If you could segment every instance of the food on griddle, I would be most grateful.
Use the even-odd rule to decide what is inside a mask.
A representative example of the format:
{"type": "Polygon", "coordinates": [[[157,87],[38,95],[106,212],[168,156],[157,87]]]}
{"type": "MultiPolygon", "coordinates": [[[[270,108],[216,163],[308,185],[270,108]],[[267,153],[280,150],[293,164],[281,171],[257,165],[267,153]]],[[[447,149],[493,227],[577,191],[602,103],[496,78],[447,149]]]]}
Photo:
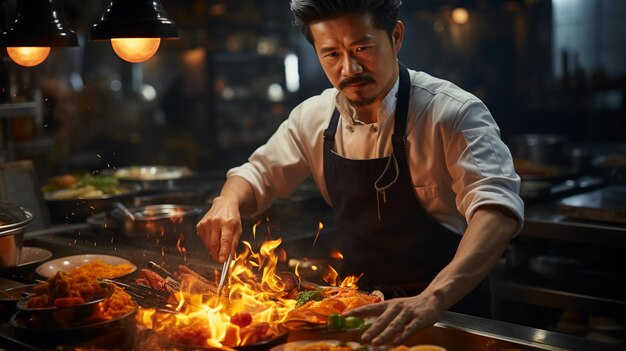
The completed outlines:
{"type": "Polygon", "coordinates": [[[300,292],[298,295],[303,304],[297,304],[295,308],[288,313],[285,323],[288,327],[300,328],[303,327],[303,322],[313,325],[323,326],[327,325],[330,315],[340,315],[349,310],[358,307],[382,301],[382,297],[379,292],[367,293],[351,287],[329,287],[325,288],[318,288],[317,290],[300,292]],[[289,322],[294,320],[294,324],[289,322]]]}
{"type": "Polygon", "coordinates": [[[310,301],[320,301],[324,299],[324,296],[320,290],[309,290],[307,291],[300,291],[296,297],[297,302],[296,306],[301,306],[310,301]]]}
{"type": "Polygon", "coordinates": [[[187,293],[198,294],[216,293],[217,287],[215,283],[209,281],[199,274],[184,265],[180,265],[174,274],[175,280],[168,277],[164,277],[154,271],[147,269],[141,269],[134,283],[150,287],[164,292],[173,293],[180,291],[187,293]]]}
{"type": "Polygon", "coordinates": [[[172,281],[168,282],[168,280],[157,273],[151,270],[147,269],[141,269],[138,274],[135,280],[135,284],[147,286],[157,290],[166,292],[173,293],[177,291],[172,281]]]}
{"type": "Polygon", "coordinates": [[[181,290],[186,292],[203,294],[210,293],[217,293],[217,286],[215,283],[211,282],[202,276],[191,269],[184,265],[180,265],[178,269],[176,274],[177,278],[181,285],[181,290]]]}
{"type": "Polygon", "coordinates": [[[47,183],[43,185],[41,189],[47,199],[57,200],[78,199],[98,198],[108,195],[116,195],[125,193],[127,190],[120,186],[117,178],[109,176],[97,175],[93,175],[89,173],[81,174],[67,174],[50,178],[47,183]]]}

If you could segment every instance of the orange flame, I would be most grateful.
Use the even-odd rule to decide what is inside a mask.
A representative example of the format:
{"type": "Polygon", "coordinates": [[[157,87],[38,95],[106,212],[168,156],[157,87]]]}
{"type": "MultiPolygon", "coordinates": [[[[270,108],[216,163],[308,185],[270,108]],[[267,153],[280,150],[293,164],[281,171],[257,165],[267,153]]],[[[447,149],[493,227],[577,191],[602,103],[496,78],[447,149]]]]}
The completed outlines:
{"type": "Polygon", "coordinates": [[[263,243],[258,253],[254,252],[250,243],[243,241],[244,251],[236,257],[231,266],[231,273],[228,283],[228,294],[217,303],[215,294],[207,295],[189,293],[181,283],[181,291],[176,293],[178,304],[175,309],[180,313],[169,313],[152,309],[140,309],[136,318],[137,322],[147,328],[164,335],[173,340],[186,340],[193,336],[195,346],[219,347],[244,345],[252,340],[252,333],[244,333],[241,328],[230,321],[233,315],[244,312],[252,314],[253,323],[267,323],[273,328],[286,319],[288,312],[295,307],[296,301],[288,297],[284,290],[285,284],[276,273],[278,258],[276,251],[282,240],[278,239],[263,243]]]}
{"type": "Polygon", "coordinates": [[[323,222],[320,221],[318,225],[318,230],[315,237],[313,244],[314,247],[318,239],[319,235],[321,231],[324,227],[323,222]]]}
{"type": "Polygon", "coordinates": [[[261,220],[259,219],[253,226],[252,231],[253,229],[253,238],[256,239],[256,233],[257,227],[261,224],[261,220]]]}
{"type": "Polygon", "coordinates": [[[341,261],[344,257],[342,253],[338,251],[334,250],[333,249],[330,253],[330,257],[336,259],[341,259],[341,261]]]}

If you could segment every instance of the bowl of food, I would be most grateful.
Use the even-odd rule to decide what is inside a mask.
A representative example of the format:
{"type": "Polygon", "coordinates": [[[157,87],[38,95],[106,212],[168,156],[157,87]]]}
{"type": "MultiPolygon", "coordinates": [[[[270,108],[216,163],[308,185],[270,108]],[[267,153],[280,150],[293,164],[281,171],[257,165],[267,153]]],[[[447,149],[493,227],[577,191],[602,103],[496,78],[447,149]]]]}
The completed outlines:
{"type": "Polygon", "coordinates": [[[33,215],[31,211],[27,209],[10,202],[0,202],[0,269],[12,268],[18,265],[21,257],[24,235],[26,229],[32,221],[33,215]]]}
{"type": "Polygon", "coordinates": [[[140,192],[141,188],[138,184],[120,184],[116,177],[101,175],[93,175],[88,173],[80,174],[67,174],[50,178],[46,184],[41,188],[52,220],[59,222],[72,222],[81,221],[94,214],[111,210],[116,201],[127,205],[132,204],[134,197],[140,192]]]}
{"type": "Polygon", "coordinates": [[[17,311],[16,305],[21,299],[30,295],[35,284],[29,284],[27,285],[22,285],[13,287],[6,289],[0,290],[0,317],[4,318],[9,317],[17,311]]]}
{"type": "Polygon", "coordinates": [[[113,294],[115,288],[113,284],[97,280],[86,280],[73,276],[69,272],[59,271],[51,278],[32,287],[32,294],[22,298],[16,303],[17,310],[28,314],[34,319],[38,320],[42,323],[53,323],[59,326],[71,326],[92,318],[100,314],[102,303],[113,294]]]}
{"type": "Polygon", "coordinates": [[[193,180],[195,173],[188,168],[183,166],[159,165],[135,165],[133,166],[123,167],[119,168],[114,171],[106,170],[105,174],[113,176],[123,184],[136,184],[142,187],[142,191],[163,191],[178,190],[189,182],[193,180]]]}

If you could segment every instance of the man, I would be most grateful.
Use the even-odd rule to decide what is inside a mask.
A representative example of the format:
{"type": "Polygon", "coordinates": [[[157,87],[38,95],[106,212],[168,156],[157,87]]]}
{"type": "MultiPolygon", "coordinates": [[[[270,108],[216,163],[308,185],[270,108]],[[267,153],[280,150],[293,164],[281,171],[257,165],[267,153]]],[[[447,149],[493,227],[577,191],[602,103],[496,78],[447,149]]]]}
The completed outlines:
{"type": "Polygon", "coordinates": [[[523,203],[519,196],[519,178],[515,173],[510,153],[500,139],[498,127],[487,109],[476,97],[445,81],[403,67],[396,59],[404,37],[404,26],[397,18],[401,0],[291,0],[291,7],[298,25],[315,50],[325,73],[334,87],[308,99],[295,108],[267,143],[254,152],[247,163],[228,172],[228,179],[209,211],[197,225],[198,233],[214,258],[222,263],[241,237],[241,215],[262,212],[274,198],[287,196],[310,174],[337,216],[338,234],[342,236],[345,270],[354,274],[365,273],[358,284],[366,289],[381,289],[385,293],[386,301],[350,311],[348,315],[377,316],[376,320],[361,338],[374,344],[401,343],[414,333],[437,322],[446,309],[489,317],[490,297],[487,275],[503,253],[509,241],[521,228],[523,221],[523,203]]]}

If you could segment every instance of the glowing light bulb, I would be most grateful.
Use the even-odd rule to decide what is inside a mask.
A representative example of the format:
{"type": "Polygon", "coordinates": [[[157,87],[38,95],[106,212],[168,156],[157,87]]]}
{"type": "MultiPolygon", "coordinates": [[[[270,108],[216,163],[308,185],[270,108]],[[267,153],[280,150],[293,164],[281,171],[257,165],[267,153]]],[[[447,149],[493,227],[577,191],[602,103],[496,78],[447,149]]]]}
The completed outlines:
{"type": "Polygon", "coordinates": [[[48,56],[50,52],[50,47],[7,47],[7,52],[9,56],[13,61],[19,65],[26,67],[30,67],[35,66],[43,62],[48,56]]]}
{"type": "Polygon", "coordinates": [[[464,24],[468,22],[469,18],[469,13],[467,9],[463,8],[455,8],[452,12],[452,18],[455,23],[460,24],[464,24]]]}
{"type": "Polygon", "coordinates": [[[112,38],[111,43],[113,49],[119,57],[129,62],[136,63],[145,61],[152,57],[155,54],[159,47],[161,39],[159,38],[112,38]]]}

